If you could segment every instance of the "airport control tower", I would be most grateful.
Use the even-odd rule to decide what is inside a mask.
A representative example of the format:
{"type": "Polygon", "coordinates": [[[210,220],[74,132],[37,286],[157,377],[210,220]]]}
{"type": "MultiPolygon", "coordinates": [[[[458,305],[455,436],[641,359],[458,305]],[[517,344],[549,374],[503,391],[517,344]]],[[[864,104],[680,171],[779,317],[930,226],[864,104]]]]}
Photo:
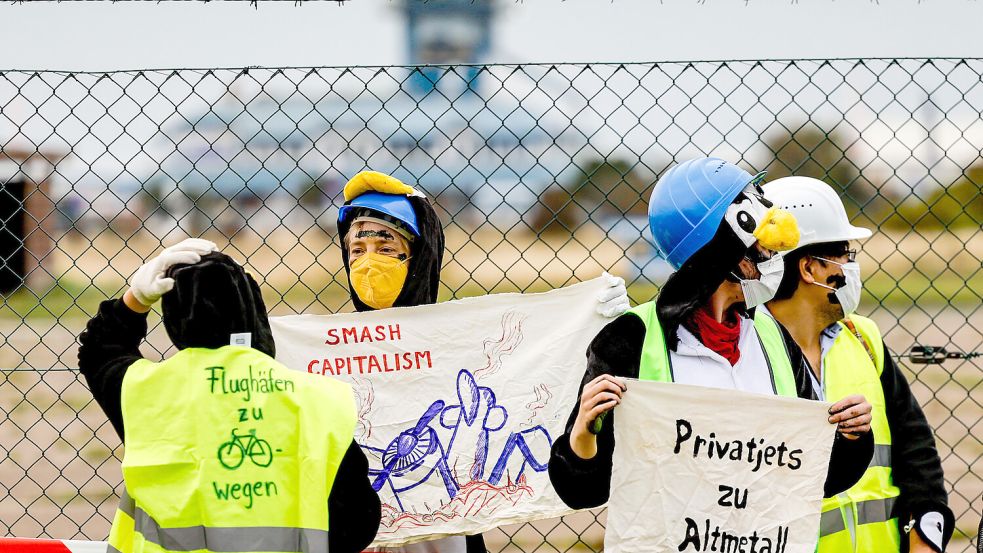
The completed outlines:
{"type": "MultiPolygon", "coordinates": [[[[490,49],[492,16],[496,10],[496,2],[489,0],[478,1],[470,0],[404,0],[401,7],[406,17],[409,63],[415,65],[474,64],[483,62],[490,49]]],[[[443,93],[455,96],[465,89],[476,92],[478,83],[478,68],[458,68],[455,75],[445,75],[445,71],[439,68],[424,68],[411,74],[409,86],[415,94],[426,95],[438,87],[443,93]]]]}

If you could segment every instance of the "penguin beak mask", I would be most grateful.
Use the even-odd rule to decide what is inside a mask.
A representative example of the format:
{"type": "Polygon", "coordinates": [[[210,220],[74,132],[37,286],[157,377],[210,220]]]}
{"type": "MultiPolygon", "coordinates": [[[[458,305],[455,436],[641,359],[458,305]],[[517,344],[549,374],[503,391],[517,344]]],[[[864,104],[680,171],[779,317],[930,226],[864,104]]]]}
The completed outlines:
{"type": "Polygon", "coordinates": [[[775,206],[765,198],[758,179],[747,185],[728,208],[724,219],[745,246],[750,247],[757,243],[764,248],[775,252],[793,250],[799,242],[800,232],[794,216],[789,212],[775,206]]]}

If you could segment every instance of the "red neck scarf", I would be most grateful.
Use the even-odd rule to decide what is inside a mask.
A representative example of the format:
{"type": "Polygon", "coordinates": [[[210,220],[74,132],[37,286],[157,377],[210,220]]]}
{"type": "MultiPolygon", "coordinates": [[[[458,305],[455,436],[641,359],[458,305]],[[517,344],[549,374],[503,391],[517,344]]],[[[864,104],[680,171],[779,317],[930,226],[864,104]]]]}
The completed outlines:
{"type": "Polygon", "coordinates": [[[740,334],[740,322],[739,318],[732,322],[718,322],[705,308],[699,308],[682,324],[691,332],[708,348],[725,358],[733,366],[737,363],[740,357],[738,346],[740,334]]]}

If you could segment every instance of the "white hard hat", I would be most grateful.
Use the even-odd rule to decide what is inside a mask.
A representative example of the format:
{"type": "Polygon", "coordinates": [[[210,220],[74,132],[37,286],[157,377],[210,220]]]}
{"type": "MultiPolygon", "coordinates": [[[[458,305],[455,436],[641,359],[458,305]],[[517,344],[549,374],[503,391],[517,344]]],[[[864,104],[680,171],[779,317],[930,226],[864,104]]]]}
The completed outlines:
{"type": "Polygon", "coordinates": [[[800,238],[797,248],[813,244],[855,240],[868,238],[873,233],[868,229],[854,226],[849,222],[843,204],[834,189],[823,181],[809,177],[791,176],[774,180],[763,185],[766,199],[772,201],[775,205],[792,213],[796,219],[800,232],[800,238]]]}

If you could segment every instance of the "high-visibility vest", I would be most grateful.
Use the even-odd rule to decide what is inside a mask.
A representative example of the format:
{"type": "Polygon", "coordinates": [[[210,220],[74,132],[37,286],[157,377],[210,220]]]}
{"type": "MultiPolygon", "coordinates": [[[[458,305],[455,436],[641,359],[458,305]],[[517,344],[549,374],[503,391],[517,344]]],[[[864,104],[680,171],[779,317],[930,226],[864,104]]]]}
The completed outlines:
{"type": "Polygon", "coordinates": [[[339,465],[352,440],[356,421],[354,398],[348,384],[288,369],[264,353],[247,347],[227,346],[217,349],[186,348],[160,364],[141,359],[129,367],[123,380],[121,402],[125,433],[125,453],[122,465],[125,490],[111,528],[108,551],[126,553],[203,552],[328,553],[328,499],[339,465]]]}
{"type": "Polygon", "coordinates": [[[819,551],[823,553],[862,552],[876,553],[900,550],[900,534],[897,519],[892,511],[900,490],[893,484],[891,464],[891,431],[887,420],[885,398],[880,379],[884,366],[882,337],[875,322],[863,317],[852,314],[848,320],[851,324],[840,322],[842,328],[824,358],[823,385],[827,401],[834,402],[852,394],[863,394],[872,407],[871,427],[875,443],[874,457],[862,478],[849,490],[823,501],[820,529],[819,551]]]}
{"type": "MultiPolygon", "coordinates": [[[[797,397],[797,387],[788,351],[777,322],[759,309],[755,315],[753,323],[760,343],[763,349],[771,378],[774,394],[789,397],[797,397]]],[[[639,369],[639,379],[650,380],[664,382],[673,382],[674,378],[664,335],[654,302],[647,302],[629,310],[642,320],[646,329],[639,369]]]]}

